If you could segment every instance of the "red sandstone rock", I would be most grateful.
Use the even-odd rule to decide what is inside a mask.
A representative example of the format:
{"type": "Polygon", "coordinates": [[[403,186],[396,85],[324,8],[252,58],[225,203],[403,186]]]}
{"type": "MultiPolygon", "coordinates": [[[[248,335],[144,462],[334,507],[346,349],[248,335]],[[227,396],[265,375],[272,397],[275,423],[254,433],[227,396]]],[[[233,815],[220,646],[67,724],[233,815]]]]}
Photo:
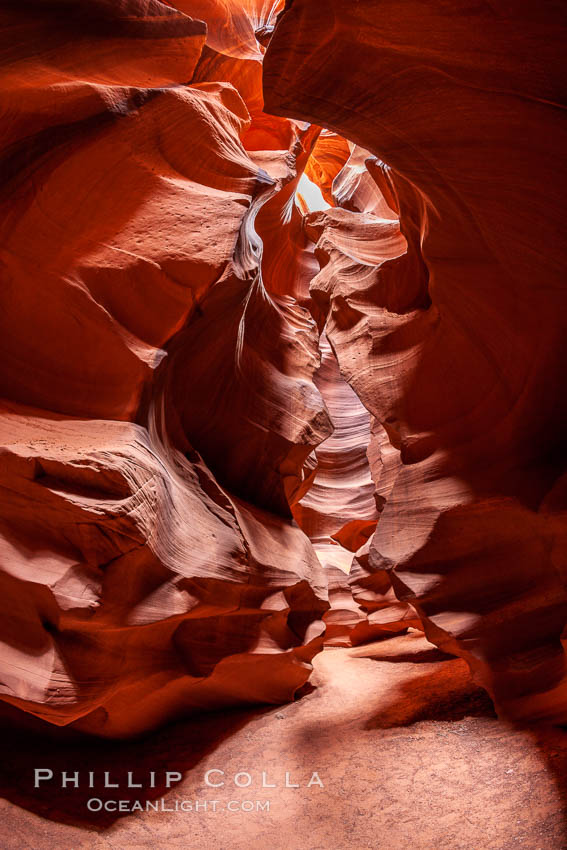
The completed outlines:
{"type": "MultiPolygon", "coordinates": [[[[562,234],[566,133],[561,113],[565,19],[560,3],[511,3],[501,0],[482,7],[450,8],[440,0],[415,0],[405,5],[364,0],[350,6],[331,0],[323,16],[314,0],[292,0],[280,18],[264,60],[264,92],[267,111],[315,122],[346,136],[378,158],[368,167],[390,208],[398,213],[408,252],[396,234],[395,221],[368,219],[367,193],[347,211],[320,212],[309,217],[307,231],[316,242],[322,269],[311,290],[326,315],[325,331],[337,355],[341,371],[399,453],[400,462],[370,548],[369,568],[389,571],[398,598],[411,602],[423,618],[428,639],[467,659],[477,680],[490,690],[500,711],[513,717],[567,720],[566,662],[562,642],[567,615],[565,556],[565,394],[562,388],[565,365],[565,242],[562,234]]],[[[342,181],[336,177],[336,198],[342,198],[342,181]]]]}
{"type": "Polygon", "coordinates": [[[309,675],[309,661],[320,646],[318,620],[325,607],[323,580],[306,537],[286,522],[231,497],[220,488],[197,455],[188,460],[136,424],[71,419],[12,406],[4,410],[0,421],[3,456],[0,512],[2,527],[2,699],[53,723],[107,736],[133,735],[189,711],[257,701],[287,701],[309,675]]]}
{"type": "Polygon", "coordinates": [[[310,659],[321,647],[321,616],[328,606],[325,578],[310,542],[291,520],[290,505],[314,473],[304,460],[330,431],[328,415],[312,377],[318,363],[316,323],[302,307],[270,297],[261,276],[262,249],[253,221],[265,200],[297,177],[295,161],[307,134],[311,146],[318,134],[285,119],[255,118],[262,105],[257,47],[252,59],[240,48],[221,54],[241,23],[218,34],[213,14],[205,48],[206,24],[158,2],[78,2],[30,4],[26,19],[14,3],[3,9],[2,22],[14,44],[14,62],[4,73],[1,101],[6,121],[4,164],[7,181],[0,211],[4,276],[0,384],[3,397],[0,474],[2,657],[1,699],[52,723],[112,737],[139,733],[181,714],[209,707],[289,700],[310,675],[310,659]]]}
{"type": "Polygon", "coordinates": [[[278,14],[284,6],[284,0],[176,0],[169,5],[191,16],[206,21],[208,29],[207,42],[210,47],[220,53],[241,59],[261,59],[264,51],[256,36],[256,31],[261,31],[266,37],[273,27],[278,14]]]}
{"type": "Polygon", "coordinates": [[[514,7],[501,0],[484,9],[447,10],[442,1],[411,0],[401,16],[393,2],[328,3],[324,16],[315,0],[270,3],[257,0],[52,1],[4,4],[0,19],[8,44],[0,94],[3,113],[2,300],[0,530],[3,642],[1,699],[49,722],[107,736],[136,734],[189,711],[246,703],[287,701],[307,679],[325,618],[329,644],[352,645],[423,624],[430,641],[463,657],[506,714],[566,721],[567,703],[562,635],[567,617],[564,454],[562,450],[564,314],[558,222],[564,145],[558,115],[562,23],[556,3],[514,7]],[[296,197],[303,172],[323,193],[320,207],[296,197]]]}

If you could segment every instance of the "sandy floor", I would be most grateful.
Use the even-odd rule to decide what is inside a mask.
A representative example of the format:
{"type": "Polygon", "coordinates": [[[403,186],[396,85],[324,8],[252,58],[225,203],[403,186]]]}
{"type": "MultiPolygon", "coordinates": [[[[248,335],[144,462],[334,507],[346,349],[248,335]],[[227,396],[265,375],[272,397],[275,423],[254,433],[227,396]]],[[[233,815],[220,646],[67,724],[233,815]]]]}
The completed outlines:
{"type": "Polygon", "coordinates": [[[566,846],[563,815],[567,777],[567,733],[556,729],[517,728],[496,720],[486,696],[472,685],[462,661],[446,658],[415,634],[351,650],[329,650],[316,659],[315,689],[290,706],[254,712],[236,712],[180,724],[141,742],[116,745],[93,743],[44,741],[28,733],[4,733],[0,838],[3,848],[63,849],[96,848],[189,848],[193,850],[382,850],[564,850],[566,846]],[[134,783],[156,771],[156,789],[70,789],[61,793],[60,771],[111,771],[110,781],[123,780],[131,769],[134,783]],[[153,801],[171,809],[199,801],[201,811],[156,811],[117,814],[89,813],[86,803],[93,795],[100,800],[153,801]],[[52,768],[58,781],[33,791],[33,768],[52,768]],[[164,770],[179,771],[184,777],[168,791],[163,785],[164,770]],[[225,780],[224,787],[206,787],[206,770],[224,771],[210,774],[211,781],[225,780]],[[239,771],[242,784],[251,780],[249,787],[236,787],[232,779],[239,771]],[[323,784],[306,786],[314,770],[323,784]],[[285,788],[285,771],[299,787],[285,788]],[[262,771],[276,787],[262,787],[262,771]]]}

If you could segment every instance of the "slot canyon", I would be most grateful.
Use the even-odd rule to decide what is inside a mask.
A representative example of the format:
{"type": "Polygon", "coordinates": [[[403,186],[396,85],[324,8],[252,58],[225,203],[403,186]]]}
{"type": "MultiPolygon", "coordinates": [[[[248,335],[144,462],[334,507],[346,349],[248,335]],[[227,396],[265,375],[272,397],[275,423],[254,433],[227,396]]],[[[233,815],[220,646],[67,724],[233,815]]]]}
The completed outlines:
{"type": "Polygon", "coordinates": [[[564,850],[567,789],[567,320],[565,212],[565,57],[567,6],[555,0],[6,0],[0,5],[2,137],[0,369],[0,708],[4,753],[0,774],[3,847],[8,850],[158,848],[202,850],[480,850],[564,850]]]}

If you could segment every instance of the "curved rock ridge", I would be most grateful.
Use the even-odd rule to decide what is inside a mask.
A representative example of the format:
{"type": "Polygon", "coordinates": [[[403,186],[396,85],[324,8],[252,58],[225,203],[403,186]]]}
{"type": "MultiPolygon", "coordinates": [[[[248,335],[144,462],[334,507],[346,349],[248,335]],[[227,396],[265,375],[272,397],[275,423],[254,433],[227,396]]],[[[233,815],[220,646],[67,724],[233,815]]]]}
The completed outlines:
{"type": "Polygon", "coordinates": [[[314,482],[294,511],[295,519],[315,545],[333,544],[352,553],[364,545],[375,529],[378,515],[374,494],[374,486],[370,473],[366,451],[370,438],[370,416],[349,385],[340,374],[337,361],[326,338],[323,334],[320,341],[322,360],[314,380],[325,401],[334,426],[333,434],[315,449],[318,469],[314,482]]]}
{"type": "Polygon", "coordinates": [[[191,711],[252,702],[287,702],[308,677],[311,657],[320,649],[321,615],[325,609],[325,582],[308,541],[298,529],[221,491],[195,452],[189,461],[180,452],[168,451],[143,427],[130,423],[63,418],[12,405],[3,409],[0,421],[3,455],[0,511],[2,530],[2,699],[49,722],[115,738],[136,734],[191,711]]]}
{"type": "MultiPolygon", "coordinates": [[[[398,219],[399,215],[388,204],[384,195],[378,186],[379,182],[371,175],[380,167],[375,157],[358,145],[351,145],[352,149],[348,158],[339,172],[335,175],[332,185],[332,205],[350,210],[354,212],[368,212],[385,219],[398,219]]],[[[395,203],[390,196],[390,203],[395,203]]]]}
{"type": "Polygon", "coordinates": [[[566,16],[556,0],[449,7],[443,0],[410,0],[401,12],[393,0],[328,1],[284,0],[7,0],[0,11],[5,48],[0,58],[3,190],[0,197],[2,288],[0,380],[0,699],[49,723],[109,737],[136,735],[189,712],[256,702],[288,702],[309,677],[312,657],[327,644],[349,646],[421,625],[432,642],[465,660],[505,716],[566,722],[567,522],[564,371],[566,330],[562,185],[565,174],[562,69],[566,16]],[[321,195],[311,207],[304,186],[321,195]]]}
{"type": "MultiPolygon", "coordinates": [[[[398,214],[406,248],[391,217],[375,210],[366,182],[357,201],[349,202],[353,174],[334,180],[335,198],[348,208],[309,215],[306,230],[314,241],[322,270],[311,285],[312,296],[325,316],[325,330],[344,376],[384,432],[399,458],[368,554],[368,573],[389,571],[397,597],[416,606],[431,642],[466,659],[477,681],[488,689],[503,716],[567,721],[567,685],[564,647],[567,606],[565,558],[566,511],[565,394],[562,388],[566,357],[564,200],[566,131],[564,119],[563,48],[567,25],[563,6],[551,0],[538,4],[497,2],[451,9],[441,0],[411,0],[400,15],[399,3],[365,0],[349,6],[330,0],[323,17],[315,0],[292,0],[280,16],[264,60],[264,94],[267,111],[317,123],[347,137],[373,156],[365,163],[390,208],[398,214]]],[[[377,445],[374,467],[384,453],[377,445]]]]}
{"type": "Polygon", "coordinates": [[[310,180],[320,187],[323,197],[332,207],[337,203],[333,190],[333,182],[351,156],[351,147],[348,141],[341,136],[323,128],[318,138],[306,167],[305,174],[310,180]]]}
{"type": "Polygon", "coordinates": [[[312,485],[293,511],[296,521],[312,542],[328,581],[330,610],[324,615],[326,645],[351,646],[406,631],[408,627],[421,628],[421,621],[411,605],[396,599],[388,570],[370,570],[367,566],[370,542],[399,466],[399,452],[392,448],[384,431],[370,415],[339,371],[337,360],[324,333],[319,337],[323,360],[313,380],[324,398],[334,427],[333,434],[318,446],[314,452],[317,469],[312,485]]]}
{"type": "Polygon", "coordinates": [[[278,15],[284,6],[284,0],[176,0],[169,5],[187,14],[206,21],[208,29],[207,43],[213,50],[238,59],[248,59],[261,60],[264,52],[263,42],[272,32],[278,15]]]}
{"type": "Polygon", "coordinates": [[[0,210],[4,278],[0,370],[1,416],[0,515],[1,653],[0,698],[53,724],[113,738],[137,734],[187,712],[244,703],[289,701],[310,675],[312,656],[322,648],[322,615],[328,607],[326,581],[312,545],[291,518],[290,504],[300,498],[313,476],[312,450],[333,428],[313,378],[319,364],[317,324],[270,263],[269,231],[279,220],[291,246],[300,236],[310,260],[297,259],[298,284],[306,292],[317,263],[298,214],[287,215],[298,178],[320,131],[299,122],[263,115],[258,42],[252,43],[253,27],[268,27],[276,7],[242,3],[184,3],[180,10],[153,0],[30,2],[3,4],[0,21],[11,48],[4,54],[0,100],[6,131],[2,150],[5,179],[0,210]]]}

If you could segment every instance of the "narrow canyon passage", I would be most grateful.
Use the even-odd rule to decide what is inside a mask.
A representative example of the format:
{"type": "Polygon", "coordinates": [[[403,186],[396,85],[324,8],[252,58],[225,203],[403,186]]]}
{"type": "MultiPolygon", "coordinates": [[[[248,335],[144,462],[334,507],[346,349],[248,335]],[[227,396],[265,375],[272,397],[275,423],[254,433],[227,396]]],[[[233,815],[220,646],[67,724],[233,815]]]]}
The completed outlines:
{"type": "MultiPolygon", "coordinates": [[[[405,631],[410,626],[422,628],[421,621],[412,606],[397,599],[387,571],[368,571],[368,558],[371,540],[399,461],[399,455],[381,424],[369,413],[342,374],[337,358],[324,331],[321,327],[318,343],[320,366],[312,378],[326,405],[333,428],[333,433],[315,448],[311,458],[317,470],[309,490],[292,508],[294,518],[311,541],[327,577],[331,610],[325,614],[325,645],[347,646],[405,631]]],[[[350,244],[345,240],[343,249],[356,257],[358,232],[370,227],[397,226],[397,217],[371,179],[366,166],[370,154],[335,133],[323,128],[298,185],[296,197],[305,218],[314,212],[341,209],[341,220],[352,233],[350,244]]],[[[390,250],[389,237],[373,242],[373,265],[382,252],[386,258],[390,250]]],[[[306,302],[315,319],[319,316],[316,303],[306,302]]],[[[315,277],[309,286],[316,290],[317,282],[315,277]]]]}
{"type": "Polygon", "coordinates": [[[304,850],[376,848],[424,850],[564,850],[567,749],[567,396],[563,390],[567,358],[564,76],[565,8],[554,0],[454,4],[439,0],[120,0],[19,0],[0,9],[0,106],[4,120],[0,224],[0,719],[4,734],[0,844],[9,848],[198,848],[304,850]]]}

